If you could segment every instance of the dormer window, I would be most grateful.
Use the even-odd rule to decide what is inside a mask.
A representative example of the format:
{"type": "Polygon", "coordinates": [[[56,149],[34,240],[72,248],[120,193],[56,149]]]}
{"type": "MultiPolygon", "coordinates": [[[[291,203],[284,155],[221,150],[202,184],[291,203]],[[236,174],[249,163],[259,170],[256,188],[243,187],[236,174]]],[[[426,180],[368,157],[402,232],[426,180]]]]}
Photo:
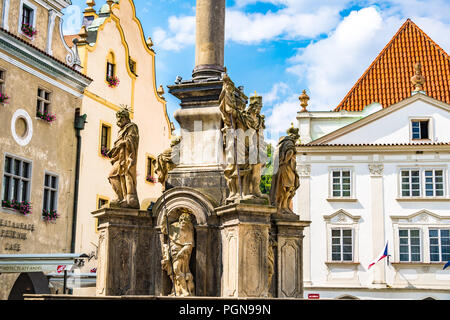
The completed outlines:
{"type": "Polygon", "coordinates": [[[429,140],[430,138],[430,120],[412,120],[411,124],[412,132],[412,140],[429,140]]]}

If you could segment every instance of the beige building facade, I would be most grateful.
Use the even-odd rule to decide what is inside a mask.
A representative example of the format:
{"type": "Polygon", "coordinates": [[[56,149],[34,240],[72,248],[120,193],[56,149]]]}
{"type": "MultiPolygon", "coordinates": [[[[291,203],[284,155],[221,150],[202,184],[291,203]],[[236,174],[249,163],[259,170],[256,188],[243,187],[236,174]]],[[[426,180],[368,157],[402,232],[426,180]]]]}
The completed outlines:
{"type": "MultiPolygon", "coordinates": [[[[151,40],[145,39],[142,26],[136,15],[136,10],[132,0],[114,1],[111,8],[105,3],[96,13],[93,1],[87,1],[82,29],[79,35],[65,37],[80,61],[83,73],[94,80],[85,92],[82,107],[82,114],[87,114],[87,123],[82,135],[80,188],[78,200],[78,210],[76,251],[86,253],[91,257],[84,269],[84,273],[95,272],[97,265],[97,249],[98,239],[97,220],[92,217],[91,213],[112,201],[115,195],[107,177],[112,167],[105,151],[109,150],[116,139],[118,131],[116,114],[123,105],[130,109],[131,121],[137,124],[139,129],[139,145],[137,169],[137,188],[141,209],[146,210],[161,195],[162,187],[158,182],[151,161],[170,146],[172,126],[166,111],[166,102],[160,89],[157,89],[155,77],[155,53],[152,48],[151,40]]],[[[79,294],[90,294],[90,289],[83,290],[79,294]]]]}
{"type": "MultiPolygon", "coordinates": [[[[21,254],[63,254],[71,252],[76,154],[76,132],[74,128],[75,113],[80,109],[84,90],[91,82],[90,78],[80,73],[74,54],[66,44],[61,33],[62,10],[70,5],[70,1],[6,0],[0,2],[0,152],[1,197],[0,216],[0,255],[21,254]]],[[[0,299],[20,297],[22,293],[38,293],[39,281],[47,281],[43,274],[28,274],[24,268],[23,273],[0,274],[0,299]]]]}

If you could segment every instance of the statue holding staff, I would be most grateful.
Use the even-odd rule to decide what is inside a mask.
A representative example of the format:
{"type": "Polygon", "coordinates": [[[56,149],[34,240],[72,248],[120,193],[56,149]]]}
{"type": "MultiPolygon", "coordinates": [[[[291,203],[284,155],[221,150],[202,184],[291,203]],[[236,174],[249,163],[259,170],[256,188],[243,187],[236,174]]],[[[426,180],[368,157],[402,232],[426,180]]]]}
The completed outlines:
{"type": "Polygon", "coordinates": [[[108,179],[117,197],[111,201],[110,206],[115,207],[136,209],[140,209],[139,199],[137,193],[137,163],[139,140],[139,131],[137,125],[130,120],[130,115],[129,111],[125,106],[116,113],[117,123],[119,129],[118,137],[108,155],[111,159],[111,163],[113,167],[109,175],[108,179]]]}

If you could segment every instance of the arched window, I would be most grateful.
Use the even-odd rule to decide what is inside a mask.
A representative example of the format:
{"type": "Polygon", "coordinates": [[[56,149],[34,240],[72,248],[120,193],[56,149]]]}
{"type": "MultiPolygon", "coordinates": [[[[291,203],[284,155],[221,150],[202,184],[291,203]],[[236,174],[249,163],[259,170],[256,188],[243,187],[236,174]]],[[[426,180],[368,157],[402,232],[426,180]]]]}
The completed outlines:
{"type": "Polygon", "coordinates": [[[111,51],[110,51],[107,57],[106,77],[106,80],[115,76],[116,74],[116,67],[115,56],[113,52],[111,51]]]}

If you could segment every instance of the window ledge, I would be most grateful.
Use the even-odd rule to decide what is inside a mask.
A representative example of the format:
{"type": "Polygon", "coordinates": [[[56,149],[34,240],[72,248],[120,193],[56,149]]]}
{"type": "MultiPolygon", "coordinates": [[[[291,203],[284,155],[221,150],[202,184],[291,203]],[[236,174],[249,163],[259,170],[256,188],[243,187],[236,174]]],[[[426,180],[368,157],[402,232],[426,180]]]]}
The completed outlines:
{"type": "Polygon", "coordinates": [[[397,198],[396,200],[399,202],[435,202],[446,201],[450,201],[450,198],[446,197],[431,197],[427,198],[423,197],[419,197],[415,198],[397,198]]]}
{"type": "Polygon", "coordinates": [[[422,262],[392,262],[390,263],[394,266],[401,267],[437,267],[442,268],[445,264],[445,262],[428,262],[430,263],[422,262]]]}
{"type": "Polygon", "coordinates": [[[332,261],[328,261],[324,263],[328,266],[357,266],[361,264],[358,262],[344,262],[332,261]]]}
{"type": "Polygon", "coordinates": [[[327,201],[330,202],[357,202],[358,200],[354,198],[327,198],[327,201]]]}

